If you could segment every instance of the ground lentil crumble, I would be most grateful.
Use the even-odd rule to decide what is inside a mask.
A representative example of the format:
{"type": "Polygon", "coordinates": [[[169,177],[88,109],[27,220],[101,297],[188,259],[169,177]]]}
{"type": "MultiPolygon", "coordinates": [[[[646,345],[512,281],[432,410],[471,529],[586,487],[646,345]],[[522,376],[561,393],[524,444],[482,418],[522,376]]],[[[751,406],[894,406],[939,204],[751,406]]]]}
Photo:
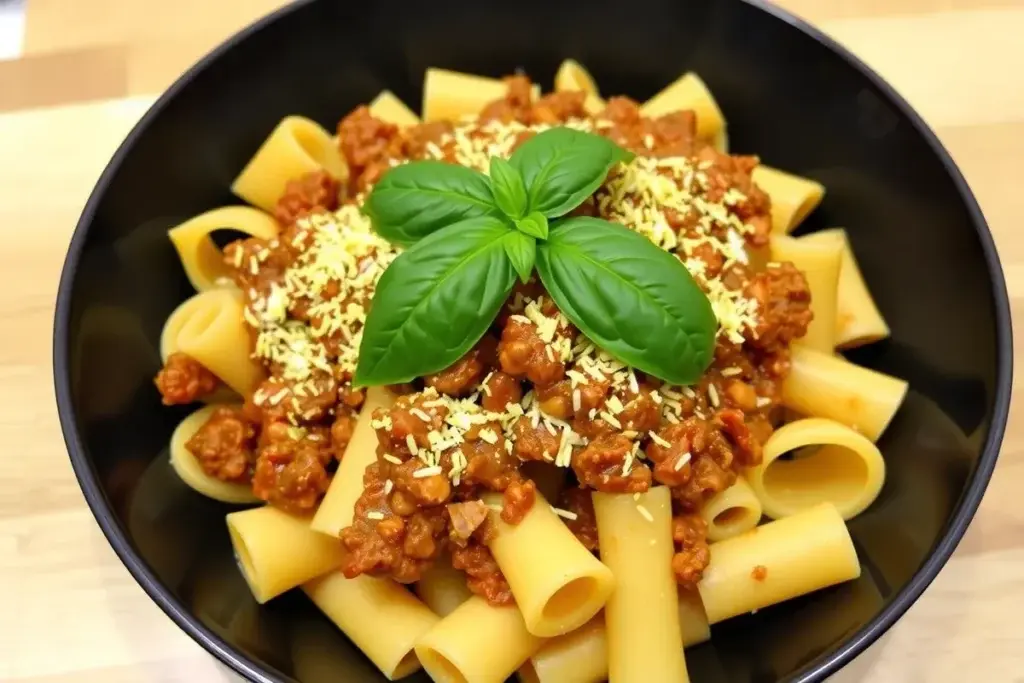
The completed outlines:
{"type": "MultiPolygon", "coordinates": [[[[669,486],[674,500],[674,574],[687,589],[698,583],[710,556],[700,506],[761,460],[761,446],[781,419],[780,386],[789,369],[789,343],[803,335],[811,318],[808,283],[790,263],[774,263],[755,271],[747,254],[765,246],[770,228],[770,198],[750,180],[758,158],[723,154],[697,137],[694,113],[678,112],[652,119],[641,116],[637,102],[616,96],[595,116],[585,112],[582,93],[553,93],[533,101],[526,76],[508,77],[508,93],[471,119],[403,128],[375,119],[365,106],[352,111],[338,125],[338,143],[351,171],[346,184],[320,172],[292,180],[274,213],[283,228],[275,240],[247,239],[230,244],[223,253],[236,283],[246,294],[245,318],[252,331],[253,356],[265,365],[269,375],[239,410],[217,412],[187,445],[208,474],[229,481],[251,481],[257,496],[292,513],[317,507],[350,436],[363,396],[351,386],[363,324],[379,277],[400,250],[374,234],[359,208],[366,192],[388,168],[415,159],[437,159],[486,171],[491,155],[507,157],[525,140],[548,127],[563,125],[609,137],[636,154],[634,161],[614,167],[601,187],[574,213],[620,222],[678,257],[709,297],[719,324],[714,363],[694,386],[670,386],[627,367],[591,344],[571,325],[537,281],[516,287],[486,337],[448,370],[420,379],[392,407],[371,416],[378,438],[377,461],[367,469],[353,524],[342,531],[346,575],[372,574],[412,583],[445,551],[466,575],[469,588],[495,605],[514,602],[509,587],[486,545],[493,531],[483,493],[502,492],[501,518],[517,524],[537,500],[536,486],[519,471],[522,462],[545,461],[570,471],[572,481],[552,507],[587,549],[597,550],[596,524],[589,491],[640,493],[655,485],[669,486]]],[[[220,382],[192,359],[175,354],[156,378],[165,403],[187,403],[212,392],[220,382]]]]}

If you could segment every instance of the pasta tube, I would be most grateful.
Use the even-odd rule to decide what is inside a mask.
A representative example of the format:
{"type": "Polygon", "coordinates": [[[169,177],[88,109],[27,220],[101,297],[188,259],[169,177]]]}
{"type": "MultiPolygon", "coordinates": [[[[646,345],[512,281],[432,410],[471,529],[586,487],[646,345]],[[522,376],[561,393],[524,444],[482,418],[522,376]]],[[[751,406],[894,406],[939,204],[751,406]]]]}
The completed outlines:
{"type": "Polygon", "coordinates": [[[857,578],[860,574],[860,565],[848,530],[841,516],[832,504],[824,503],[791,516],[761,526],[747,533],[710,545],[710,562],[698,587],[709,620],[712,624],[836,584],[857,578]]]}
{"type": "Polygon", "coordinates": [[[837,238],[812,242],[776,235],[771,238],[770,247],[772,261],[790,261],[805,274],[811,296],[811,309],[813,316],[806,334],[798,343],[818,350],[831,352],[835,345],[837,293],[842,252],[842,242],[837,238]]]}
{"type": "Polygon", "coordinates": [[[308,519],[292,516],[271,506],[265,506],[228,514],[226,520],[232,543],[239,565],[257,601],[263,603],[315,577],[325,574],[341,565],[343,549],[338,540],[311,530],[308,519]]]}
{"type": "Polygon", "coordinates": [[[706,502],[700,512],[707,525],[707,538],[711,541],[718,541],[738,535],[756,527],[762,517],[762,504],[755,492],[744,479],[739,478],[734,485],[714,496],[706,502]]]}
{"type": "Polygon", "coordinates": [[[377,119],[403,127],[412,126],[420,123],[419,117],[406,106],[404,102],[388,90],[384,90],[369,104],[369,113],[377,119]]]}
{"type": "MultiPolygon", "coordinates": [[[[187,302],[189,305],[181,315],[188,315],[172,339],[173,328],[170,332],[166,326],[161,339],[161,346],[173,347],[196,360],[240,395],[248,396],[265,377],[263,367],[250,358],[251,343],[250,330],[244,322],[243,311],[245,305],[243,293],[236,289],[213,289],[201,292],[187,302]]],[[[175,318],[174,327],[180,322],[175,318]]]]}
{"type": "Polygon", "coordinates": [[[824,502],[832,503],[843,518],[848,520],[865,510],[879,495],[885,478],[885,464],[877,447],[868,439],[843,424],[823,418],[807,418],[786,424],[773,433],[763,447],[763,460],[761,464],[746,471],[747,480],[761,502],[767,515],[776,519],[789,516],[824,502]],[[791,460],[779,460],[780,455],[811,445],[822,446],[810,453],[791,460]]]}
{"type": "Polygon", "coordinates": [[[234,181],[231,188],[234,194],[267,212],[272,212],[277,202],[284,193],[288,182],[311,172],[325,171],[341,182],[348,180],[348,167],[331,135],[316,122],[300,116],[287,116],[277,125],[234,181]]]}
{"type": "Polygon", "coordinates": [[[782,387],[782,401],[788,407],[805,415],[832,419],[855,429],[872,441],[877,441],[892,419],[902,402],[908,387],[905,381],[851,363],[842,358],[794,344],[791,350],[791,370],[782,387]]]}
{"type": "Polygon", "coordinates": [[[461,571],[454,568],[448,556],[438,558],[430,568],[426,571],[415,585],[415,592],[424,603],[436,614],[441,617],[446,617],[458,607],[472,596],[472,592],[468,588],[465,574],[461,571]]]}
{"type": "Polygon", "coordinates": [[[697,136],[701,139],[712,143],[716,149],[723,152],[727,151],[726,121],[717,103],[701,78],[692,72],[688,72],[658,93],[641,106],[642,115],[653,118],[681,110],[693,110],[696,116],[697,136]]]}
{"type": "Polygon", "coordinates": [[[852,250],[845,230],[837,228],[811,234],[799,239],[809,243],[824,243],[835,238],[843,244],[837,296],[836,337],[836,346],[840,348],[851,348],[890,337],[890,330],[878,309],[864,280],[852,250]]]}
{"type": "MultiPolygon", "coordinates": [[[[517,525],[506,524],[497,513],[490,515],[495,531],[488,545],[496,561],[506,578],[530,633],[543,637],[558,636],[581,626],[601,610],[612,590],[614,583],[612,572],[586,549],[553,511],[542,495],[538,491],[534,505],[517,525]]],[[[501,494],[489,494],[484,498],[491,504],[500,504],[501,494]]]]}
{"type": "Polygon", "coordinates": [[[250,484],[226,482],[209,475],[204,471],[195,457],[186,447],[186,443],[208,420],[212,414],[219,406],[209,405],[194,412],[185,418],[173,432],[170,442],[170,462],[177,475],[190,487],[201,494],[219,501],[231,504],[253,503],[260,501],[254,494],[250,484]]]}
{"type": "Polygon", "coordinates": [[[759,165],[752,173],[753,182],[770,196],[773,233],[779,235],[787,234],[797,227],[821,202],[825,193],[825,187],[816,181],[784,172],[764,165],[759,165]]]}
{"type": "Polygon", "coordinates": [[[420,663],[413,650],[415,642],[439,623],[439,618],[404,587],[390,580],[363,575],[350,580],[339,572],[332,572],[304,584],[301,589],[325,614],[380,670],[390,681],[404,678],[420,668],[420,663]]]}
{"type": "Polygon", "coordinates": [[[501,607],[490,606],[481,596],[473,596],[438,623],[417,641],[415,651],[423,667],[436,683],[502,683],[520,667],[545,641],[530,633],[519,609],[515,606],[501,607]]]}
{"type": "MultiPolygon", "coordinates": [[[[521,683],[599,683],[608,679],[608,649],[604,614],[596,617],[579,629],[549,641],[517,672],[521,683]]],[[[678,603],[683,646],[687,647],[705,642],[710,639],[710,628],[698,594],[694,591],[680,591],[678,603]]]]}
{"type": "Polygon", "coordinates": [[[616,587],[605,609],[608,649],[609,680],[618,683],[675,683],[689,681],[683,653],[679,611],[677,605],[677,586],[671,568],[673,553],[671,496],[668,488],[658,486],[641,495],[593,493],[593,500],[598,530],[600,556],[617,578],[616,587]]]}
{"type": "Polygon", "coordinates": [[[585,93],[586,97],[584,104],[586,111],[591,114],[595,114],[605,109],[605,101],[601,98],[597,85],[588,71],[580,64],[572,59],[567,59],[562,62],[555,76],[554,83],[556,92],[564,92],[581,91],[585,93]]]}
{"type": "MultiPolygon", "coordinates": [[[[444,120],[456,120],[464,116],[477,115],[487,104],[505,97],[508,88],[503,80],[437,68],[427,68],[424,82],[422,116],[425,122],[444,120]]],[[[540,89],[538,85],[533,85],[533,100],[540,98],[540,89]]]]}
{"type": "Polygon", "coordinates": [[[234,287],[228,266],[224,263],[223,254],[210,237],[214,231],[228,229],[244,233],[249,236],[269,240],[278,234],[280,228],[274,218],[260,210],[245,206],[229,206],[208,211],[192,218],[169,230],[168,235],[178,254],[187,277],[197,292],[222,286],[234,287]]]}
{"type": "Polygon", "coordinates": [[[311,523],[311,528],[326,535],[340,537],[342,530],[352,524],[355,504],[363,491],[363,477],[366,467],[376,461],[376,450],[378,443],[375,431],[371,424],[374,411],[379,408],[389,408],[395,400],[394,394],[384,387],[368,387],[363,405],[352,436],[329,487],[311,523]]]}

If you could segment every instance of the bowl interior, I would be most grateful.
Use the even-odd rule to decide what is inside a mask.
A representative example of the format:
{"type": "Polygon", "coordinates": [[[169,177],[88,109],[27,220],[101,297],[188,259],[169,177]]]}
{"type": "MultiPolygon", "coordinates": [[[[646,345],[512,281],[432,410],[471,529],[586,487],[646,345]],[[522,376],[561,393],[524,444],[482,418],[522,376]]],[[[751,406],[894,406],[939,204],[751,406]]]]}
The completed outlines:
{"type": "Polygon", "coordinates": [[[644,0],[591,2],[584,13],[572,0],[529,0],[515,4],[450,0],[352,4],[326,0],[302,4],[257,27],[187,76],[133,134],[102,181],[78,229],[62,289],[55,351],[65,428],[86,491],[126,561],[159,582],[150,586],[171,611],[182,610],[201,629],[230,645],[234,664],[258,680],[347,681],[362,683],[384,679],[302,596],[289,595],[264,607],[256,605],[233,563],[221,506],[192,493],[175,477],[167,461],[167,438],[186,411],[163,408],[151,381],[160,364],[158,338],[165,317],[191,292],[165,231],[190,215],[233,201],[227,187],[258,144],[283,115],[300,112],[332,129],[341,116],[387,87],[416,109],[425,67],[438,66],[497,76],[522,68],[547,88],[561,59],[574,56],[592,71],[604,93],[644,99],[688,69],[704,77],[727,117],[733,151],[758,154],[768,164],[816,178],[827,186],[827,198],[803,229],[847,227],[865,278],[892,330],[892,340],[853,352],[853,360],[909,380],[912,391],[881,443],[889,475],[880,499],[850,525],[865,572],[857,581],[714,627],[712,641],[689,652],[691,676],[696,683],[740,683],[819,678],[853,637],[894,605],[949,529],[971,482],[990,471],[980,457],[991,430],[1001,432],[1003,395],[997,343],[1008,327],[977,227],[979,218],[928,138],[879,84],[826,45],[785,20],[740,0],[644,0]]]}

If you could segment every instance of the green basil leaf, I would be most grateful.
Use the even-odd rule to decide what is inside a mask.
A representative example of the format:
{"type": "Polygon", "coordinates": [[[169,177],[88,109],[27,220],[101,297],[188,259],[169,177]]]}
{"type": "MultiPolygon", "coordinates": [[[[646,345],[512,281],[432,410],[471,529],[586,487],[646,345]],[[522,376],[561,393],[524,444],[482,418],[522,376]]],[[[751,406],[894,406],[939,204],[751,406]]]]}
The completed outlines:
{"type": "Polygon", "coordinates": [[[495,204],[490,182],[485,175],[467,167],[435,161],[417,161],[395,167],[386,172],[375,186],[364,203],[363,210],[370,218],[376,231],[387,240],[405,246],[410,245],[440,229],[460,221],[481,216],[500,216],[501,212],[495,204]]]}
{"type": "Polygon", "coordinates": [[[529,281],[535,264],[536,254],[536,239],[518,231],[511,231],[504,236],[504,247],[508,257],[519,276],[521,281],[525,284],[529,281]]]}
{"type": "Polygon", "coordinates": [[[509,226],[497,217],[485,216],[466,220],[430,234],[396,258],[381,277],[365,324],[354,384],[360,386],[402,383],[447,368],[466,353],[483,335],[492,323],[515,282],[515,273],[504,248],[504,237],[510,233],[509,226]]]}
{"type": "Polygon", "coordinates": [[[717,322],[709,301],[678,258],[657,247],[646,238],[620,225],[589,217],[578,217],[559,222],[553,228],[548,240],[538,246],[537,268],[544,285],[567,318],[598,346],[625,363],[673,384],[687,385],[697,381],[713,359],[717,322]]]}
{"type": "Polygon", "coordinates": [[[547,240],[549,233],[549,228],[548,219],[542,214],[538,212],[534,212],[523,218],[514,221],[515,227],[521,232],[532,237],[542,240],[547,240]]]}
{"type": "Polygon", "coordinates": [[[490,163],[490,177],[495,203],[509,218],[518,219],[525,215],[527,207],[527,192],[522,178],[506,159],[498,157],[492,157],[490,163]]]}
{"type": "Polygon", "coordinates": [[[562,216],[578,206],[603,183],[610,168],[616,163],[630,160],[635,156],[604,137],[564,127],[556,127],[540,133],[520,145],[510,158],[510,163],[520,174],[528,190],[529,212],[538,211],[550,218],[562,216]]]}

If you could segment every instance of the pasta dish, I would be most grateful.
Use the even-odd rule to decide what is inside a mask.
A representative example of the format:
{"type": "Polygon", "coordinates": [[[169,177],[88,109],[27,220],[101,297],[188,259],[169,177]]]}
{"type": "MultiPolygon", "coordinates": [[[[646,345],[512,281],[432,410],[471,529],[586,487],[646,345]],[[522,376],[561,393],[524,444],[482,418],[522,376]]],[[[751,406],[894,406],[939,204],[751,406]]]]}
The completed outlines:
{"type": "Polygon", "coordinates": [[[685,648],[710,639],[710,625],[858,577],[861,570],[845,521],[865,510],[882,491],[886,467],[876,444],[904,398],[906,382],[847,362],[837,351],[886,338],[890,333],[865,284],[844,229],[789,235],[822,200],[825,188],[815,181],[763,165],[757,157],[729,154],[725,117],[702,81],[690,72],[643,104],[624,97],[603,98],[584,67],[567,59],[547,94],[521,74],[498,79],[428,69],[421,117],[388,91],[343,117],[334,134],[300,115],[281,120],[231,187],[247,204],[214,208],[168,232],[196,294],[170,314],[160,341],[164,363],[155,382],[166,405],[205,404],[182,421],[171,440],[171,462],[182,479],[199,493],[242,508],[226,515],[239,566],[259,603],[299,587],[391,681],[423,669],[437,682],[498,683],[517,673],[523,683],[686,681],[685,648]],[[211,237],[223,229],[243,236],[222,246],[211,237]]]}

